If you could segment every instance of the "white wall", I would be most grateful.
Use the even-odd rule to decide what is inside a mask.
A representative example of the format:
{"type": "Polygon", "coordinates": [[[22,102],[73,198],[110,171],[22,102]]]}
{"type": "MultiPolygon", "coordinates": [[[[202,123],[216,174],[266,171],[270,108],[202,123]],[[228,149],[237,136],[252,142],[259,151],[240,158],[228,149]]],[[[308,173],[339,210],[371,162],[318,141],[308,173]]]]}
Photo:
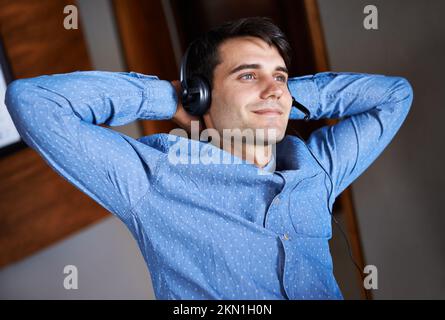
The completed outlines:
{"type": "Polygon", "coordinates": [[[406,77],[412,84],[414,91],[414,103],[403,126],[387,149],[353,184],[354,196],[366,262],[378,266],[379,288],[373,292],[376,299],[410,299],[445,298],[445,232],[445,210],[442,201],[445,195],[445,175],[442,167],[445,161],[443,122],[445,117],[444,91],[445,55],[445,23],[443,17],[445,10],[445,2],[440,0],[419,1],[415,0],[367,1],[357,0],[318,0],[332,70],[389,74],[406,77]],[[379,30],[368,30],[363,29],[363,8],[368,4],[376,5],[379,13],[379,30]]]}

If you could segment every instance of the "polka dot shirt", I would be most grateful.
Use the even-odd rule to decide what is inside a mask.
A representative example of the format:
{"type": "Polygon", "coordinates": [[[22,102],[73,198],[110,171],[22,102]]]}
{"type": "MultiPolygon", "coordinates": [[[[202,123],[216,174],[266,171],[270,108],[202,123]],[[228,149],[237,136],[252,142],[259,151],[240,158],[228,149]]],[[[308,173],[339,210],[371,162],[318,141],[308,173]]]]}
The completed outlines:
{"type": "MultiPolygon", "coordinates": [[[[136,139],[99,125],[119,126],[141,119],[159,120],[172,118],[176,110],[177,100],[175,90],[169,81],[133,72],[78,71],[73,73],[49,75],[15,81],[8,86],[6,97],[7,108],[22,138],[59,174],[119,218],[133,234],[148,266],[157,299],[344,299],[334,276],[328,241],[331,237],[331,213],[334,199],[375,160],[396,134],[408,113],[413,97],[411,86],[404,78],[369,74],[328,72],[289,79],[288,86],[293,96],[311,111],[311,119],[342,118],[336,125],[323,127],[313,132],[307,141],[289,134],[276,145],[274,158],[263,170],[209,143],[173,134],[156,134],[136,139]]],[[[290,119],[302,119],[304,115],[293,106],[290,119]]]]}

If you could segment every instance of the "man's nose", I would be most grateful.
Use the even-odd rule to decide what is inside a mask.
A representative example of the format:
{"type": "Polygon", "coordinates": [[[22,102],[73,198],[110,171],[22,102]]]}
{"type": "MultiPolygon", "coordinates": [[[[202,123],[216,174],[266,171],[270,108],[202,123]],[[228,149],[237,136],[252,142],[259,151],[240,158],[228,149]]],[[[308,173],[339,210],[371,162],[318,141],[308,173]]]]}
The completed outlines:
{"type": "Polygon", "coordinates": [[[262,91],[262,98],[266,99],[272,96],[274,96],[277,98],[281,97],[283,93],[283,88],[277,82],[275,79],[267,79],[264,84],[264,88],[262,91]]]}

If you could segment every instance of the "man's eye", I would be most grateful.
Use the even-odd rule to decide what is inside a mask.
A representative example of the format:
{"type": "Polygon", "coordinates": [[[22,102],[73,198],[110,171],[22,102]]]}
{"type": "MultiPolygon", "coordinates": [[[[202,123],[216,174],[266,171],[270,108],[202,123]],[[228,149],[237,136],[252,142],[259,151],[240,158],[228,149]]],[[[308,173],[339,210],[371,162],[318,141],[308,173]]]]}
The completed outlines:
{"type": "MultiPolygon", "coordinates": [[[[250,80],[254,79],[254,75],[253,73],[249,73],[241,76],[240,79],[246,80],[250,80]]],[[[287,77],[283,75],[279,75],[275,77],[279,80],[278,81],[286,83],[287,79],[287,77]]]]}
{"type": "Polygon", "coordinates": [[[279,81],[286,82],[287,81],[286,77],[287,76],[279,75],[276,77],[280,79],[279,81]]]}
{"type": "Polygon", "coordinates": [[[248,78],[245,77],[252,76],[253,78],[253,74],[251,73],[247,74],[245,74],[240,77],[240,79],[251,80],[248,78]]]}

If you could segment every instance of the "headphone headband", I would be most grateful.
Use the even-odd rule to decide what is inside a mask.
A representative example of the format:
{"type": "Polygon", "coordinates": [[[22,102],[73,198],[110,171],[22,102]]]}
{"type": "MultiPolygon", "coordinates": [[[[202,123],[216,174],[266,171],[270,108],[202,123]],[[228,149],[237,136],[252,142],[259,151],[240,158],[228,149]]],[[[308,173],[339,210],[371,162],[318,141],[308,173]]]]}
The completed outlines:
{"type": "Polygon", "coordinates": [[[182,60],[180,70],[180,82],[182,86],[184,89],[188,89],[187,80],[185,76],[186,74],[186,69],[188,62],[188,58],[189,52],[193,43],[187,47],[187,48],[182,60]]]}

